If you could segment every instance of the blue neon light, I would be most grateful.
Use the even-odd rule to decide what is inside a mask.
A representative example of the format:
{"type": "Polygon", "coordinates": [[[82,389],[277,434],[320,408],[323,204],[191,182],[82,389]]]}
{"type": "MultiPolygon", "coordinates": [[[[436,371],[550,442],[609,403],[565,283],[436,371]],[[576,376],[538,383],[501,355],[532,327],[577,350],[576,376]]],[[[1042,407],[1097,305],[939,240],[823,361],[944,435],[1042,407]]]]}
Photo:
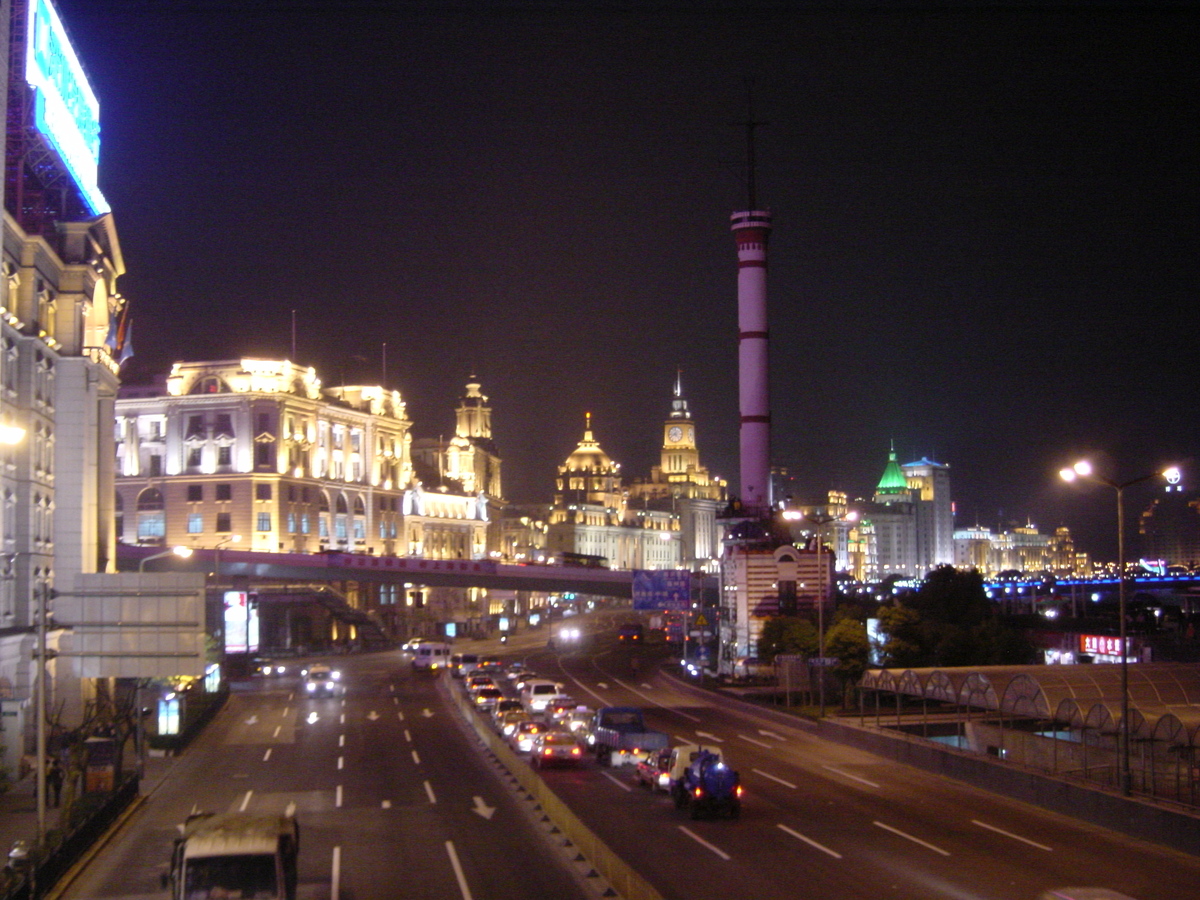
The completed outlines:
{"type": "Polygon", "coordinates": [[[49,141],[59,155],[92,213],[98,215],[109,211],[110,207],[97,186],[100,137],[99,106],[51,0],[30,0],[30,37],[28,41],[25,76],[27,81],[35,90],[35,126],[49,141]]]}

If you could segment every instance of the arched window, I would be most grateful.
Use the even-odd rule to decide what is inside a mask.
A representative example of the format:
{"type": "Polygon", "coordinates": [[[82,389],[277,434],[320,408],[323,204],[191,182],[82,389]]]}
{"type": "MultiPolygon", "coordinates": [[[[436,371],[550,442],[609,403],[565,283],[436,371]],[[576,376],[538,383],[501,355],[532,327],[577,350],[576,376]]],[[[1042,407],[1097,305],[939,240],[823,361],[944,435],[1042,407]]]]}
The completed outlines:
{"type": "Polygon", "coordinates": [[[165,539],[165,507],[163,497],[160,491],[154,488],[149,488],[138,494],[137,507],[137,539],[139,543],[162,543],[165,539]]]}

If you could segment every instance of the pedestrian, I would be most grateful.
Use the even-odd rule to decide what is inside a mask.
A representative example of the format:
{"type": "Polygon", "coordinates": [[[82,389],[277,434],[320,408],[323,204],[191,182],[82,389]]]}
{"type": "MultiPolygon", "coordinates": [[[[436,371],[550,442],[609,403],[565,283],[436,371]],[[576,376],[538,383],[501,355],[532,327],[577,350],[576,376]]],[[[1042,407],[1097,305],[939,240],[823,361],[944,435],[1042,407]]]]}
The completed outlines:
{"type": "Polygon", "coordinates": [[[61,795],[64,779],[64,772],[57,758],[53,758],[49,764],[46,776],[48,790],[52,792],[53,796],[53,806],[57,808],[61,802],[61,795]]]}

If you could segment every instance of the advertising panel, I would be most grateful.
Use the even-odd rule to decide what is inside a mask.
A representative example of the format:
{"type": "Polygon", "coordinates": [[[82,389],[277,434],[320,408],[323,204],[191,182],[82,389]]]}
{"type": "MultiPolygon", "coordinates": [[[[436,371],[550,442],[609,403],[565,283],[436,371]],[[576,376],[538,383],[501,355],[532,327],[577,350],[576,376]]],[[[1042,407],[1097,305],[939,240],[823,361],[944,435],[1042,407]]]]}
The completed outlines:
{"type": "Polygon", "coordinates": [[[100,135],[99,106],[51,0],[29,0],[29,32],[25,64],[25,76],[35,95],[35,126],[56,151],[93,214],[98,215],[109,211],[110,207],[98,188],[98,170],[100,135]]]}
{"type": "Polygon", "coordinates": [[[225,653],[244,653],[257,651],[259,647],[259,620],[257,606],[252,602],[249,593],[237,591],[224,591],[224,617],[225,653]]]}
{"type": "Polygon", "coordinates": [[[633,606],[634,610],[684,612],[690,609],[691,583],[691,572],[676,570],[634,570],[632,585],[633,606]]]}

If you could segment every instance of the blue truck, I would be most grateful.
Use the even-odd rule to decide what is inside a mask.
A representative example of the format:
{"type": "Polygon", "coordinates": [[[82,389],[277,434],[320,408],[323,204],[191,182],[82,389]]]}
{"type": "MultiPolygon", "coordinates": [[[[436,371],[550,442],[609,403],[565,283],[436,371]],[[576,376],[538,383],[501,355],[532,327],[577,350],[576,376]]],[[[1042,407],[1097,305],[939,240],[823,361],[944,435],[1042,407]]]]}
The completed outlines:
{"type": "Polygon", "coordinates": [[[669,735],[647,729],[641,709],[634,707],[608,707],[597,710],[588,737],[588,742],[594,750],[598,764],[615,766],[634,762],[649,752],[666,748],[670,743],[669,735]]]}
{"type": "Polygon", "coordinates": [[[743,792],[738,773],[725,763],[718,754],[706,751],[697,753],[680,778],[674,782],[671,789],[676,808],[688,810],[692,819],[721,816],[732,819],[738,818],[740,814],[741,797],[743,792]]]}

